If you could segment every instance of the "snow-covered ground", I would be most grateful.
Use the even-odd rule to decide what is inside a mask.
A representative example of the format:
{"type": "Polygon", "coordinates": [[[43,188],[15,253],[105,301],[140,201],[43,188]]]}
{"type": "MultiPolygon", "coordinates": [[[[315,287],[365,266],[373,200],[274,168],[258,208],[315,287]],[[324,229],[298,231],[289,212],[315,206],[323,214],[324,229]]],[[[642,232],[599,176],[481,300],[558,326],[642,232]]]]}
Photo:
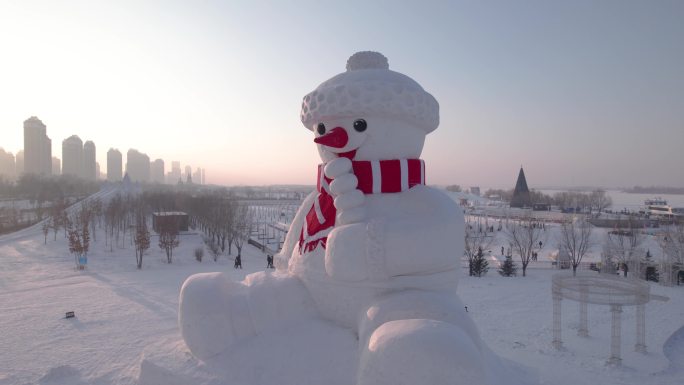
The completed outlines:
{"type": "MultiPolygon", "coordinates": [[[[191,232],[183,235],[172,264],[164,263],[165,257],[152,237],[152,246],[144,258],[142,270],[136,270],[134,252],[131,246],[109,252],[101,234],[91,246],[88,271],[76,271],[62,233],[53,241],[50,233],[46,246],[39,225],[0,238],[0,384],[188,384],[352,384],[355,370],[356,339],[351,333],[325,323],[300,325],[309,337],[298,345],[292,344],[297,328],[286,335],[265,336],[254,344],[237,349],[229,362],[204,364],[192,357],[183,342],[177,324],[178,294],[182,283],[190,274],[222,270],[238,281],[248,273],[264,270],[267,259],[262,252],[249,245],[243,251],[243,270],[234,270],[231,256],[221,256],[217,263],[206,256],[202,263],[195,261],[192,250],[202,245],[201,235],[191,232]],[[66,311],[75,311],[76,318],[65,319],[66,311]]],[[[462,276],[458,291],[486,343],[499,355],[538,371],[541,383],[558,385],[597,384],[680,384],[684,375],[684,287],[666,287],[652,283],[652,293],[669,297],[669,302],[653,301],[647,305],[647,355],[634,352],[636,330],[634,308],[626,308],[622,315],[623,365],[616,368],[605,364],[610,348],[610,313],[606,307],[589,305],[589,338],[577,337],[578,305],[569,301],[563,303],[563,337],[565,349],[557,352],[551,345],[551,276],[557,271],[548,269],[530,269],[527,277],[502,278],[492,269],[484,278],[462,276]]]]}

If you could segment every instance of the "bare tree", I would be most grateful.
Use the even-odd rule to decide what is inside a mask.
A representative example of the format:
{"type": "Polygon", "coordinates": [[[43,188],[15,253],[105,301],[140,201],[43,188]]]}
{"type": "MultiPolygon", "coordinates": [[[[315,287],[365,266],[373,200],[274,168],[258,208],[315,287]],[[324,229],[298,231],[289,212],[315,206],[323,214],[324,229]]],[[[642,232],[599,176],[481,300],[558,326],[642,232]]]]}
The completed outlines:
{"type": "Polygon", "coordinates": [[[65,208],[65,204],[62,198],[53,203],[52,209],[51,220],[51,227],[53,231],[54,241],[56,241],[56,237],[60,227],[63,226],[67,226],[63,222],[63,218],[61,214],[65,208]]]}
{"type": "Polygon", "coordinates": [[[238,253],[237,257],[241,257],[241,252],[245,241],[247,241],[251,232],[252,222],[252,216],[247,205],[240,205],[235,207],[235,216],[231,232],[232,233],[232,237],[238,253]]]}
{"type": "Polygon", "coordinates": [[[47,220],[43,221],[42,228],[41,228],[44,235],[44,243],[45,245],[47,241],[47,237],[50,229],[50,221],[49,219],[45,219],[47,220]]]}
{"type": "Polygon", "coordinates": [[[585,218],[574,217],[574,218],[564,220],[561,225],[559,240],[560,248],[566,250],[570,259],[573,271],[573,276],[576,275],[576,271],[584,256],[592,245],[592,227],[585,218]]]}
{"type": "Polygon", "coordinates": [[[68,235],[68,229],[67,229],[69,222],[70,224],[70,219],[65,207],[61,212],[60,215],[61,215],[61,219],[60,221],[64,229],[64,235],[66,239],[68,235]]]}
{"type": "Polygon", "coordinates": [[[80,211],[73,219],[68,221],[67,229],[68,233],[68,237],[69,251],[74,255],[77,268],[82,269],[84,266],[79,259],[86,258],[89,250],[89,244],[90,240],[89,227],[90,214],[86,206],[82,206],[80,211]]]}
{"type": "Polygon", "coordinates": [[[473,277],[473,267],[479,250],[486,250],[492,244],[494,237],[487,235],[486,231],[484,233],[476,231],[472,226],[466,226],[465,235],[465,248],[464,253],[468,259],[469,269],[469,275],[473,277]]]}
{"type": "Polygon", "coordinates": [[[638,270],[641,259],[644,253],[640,245],[644,242],[644,237],[638,229],[631,217],[627,221],[627,227],[610,231],[606,235],[604,247],[604,252],[608,258],[622,266],[624,275],[627,276],[627,272],[631,269],[634,275],[638,276],[638,270]]]}
{"type": "Polygon", "coordinates": [[[139,212],[137,216],[136,225],[136,233],[134,237],[135,250],[136,254],[136,260],[137,268],[140,269],[142,268],[143,255],[146,250],[150,248],[150,234],[146,222],[146,217],[143,212],[139,212]]]}
{"type": "Polygon", "coordinates": [[[671,285],[673,278],[673,274],[678,274],[684,267],[684,223],[669,225],[660,238],[660,246],[666,258],[663,268],[664,278],[664,283],[667,285],[671,285]]]}
{"type": "Polygon", "coordinates": [[[684,263],[684,226],[683,222],[678,224],[668,226],[660,242],[664,253],[670,259],[672,263],[683,265],[684,263]]]}
{"type": "Polygon", "coordinates": [[[231,200],[221,199],[221,203],[217,208],[216,212],[217,212],[216,224],[218,239],[219,237],[221,251],[224,253],[227,239],[229,243],[229,255],[233,240],[229,235],[234,222],[236,213],[235,210],[235,203],[231,200]]]}
{"type": "Polygon", "coordinates": [[[167,257],[167,261],[169,264],[172,263],[172,257],[173,249],[179,245],[178,235],[179,233],[178,224],[175,219],[163,218],[166,219],[159,224],[159,247],[165,251],[167,257]]]}
{"type": "Polygon", "coordinates": [[[596,211],[599,215],[604,210],[612,205],[612,198],[606,194],[605,190],[599,189],[592,191],[590,195],[590,199],[592,211],[596,211]]]}
{"type": "Polygon", "coordinates": [[[541,249],[540,242],[544,241],[544,233],[541,226],[537,223],[531,215],[528,214],[521,219],[509,223],[506,228],[506,236],[513,249],[517,252],[520,257],[524,278],[526,275],[526,270],[534,252],[541,249]]]}
{"type": "Polygon", "coordinates": [[[216,263],[221,253],[220,249],[217,243],[207,236],[205,239],[205,243],[206,243],[209,249],[210,254],[212,255],[212,258],[216,263]]]}

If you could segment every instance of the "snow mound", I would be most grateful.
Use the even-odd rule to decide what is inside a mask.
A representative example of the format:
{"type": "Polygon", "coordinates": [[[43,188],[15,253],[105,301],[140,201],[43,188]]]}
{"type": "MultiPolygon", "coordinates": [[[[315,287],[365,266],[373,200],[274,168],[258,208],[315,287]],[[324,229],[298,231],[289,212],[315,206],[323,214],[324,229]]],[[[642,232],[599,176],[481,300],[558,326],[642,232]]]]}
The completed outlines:
{"type": "Polygon", "coordinates": [[[81,378],[80,372],[75,368],[69,365],[61,365],[63,366],[54,367],[48,370],[48,371],[39,381],[40,384],[71,384],[76,385],[85,383],[81,378]]]}
{"type": "Polygon", "coordinates": [[[193,357],[183,342],[178,339],[149,347],[142,355],[140,365],[139,385],[179,384],[211,385],[215,384],[288,385],[311,384],[344,385],[353,384],[356,371],[356,359],[358,344],[355,336],[348,330],[336,327],[326,321],[312,321],[293,327],[286,333],[271,332],[260,335],[245,344],[238,345],[231,351],[202,362],[193,357]]]}

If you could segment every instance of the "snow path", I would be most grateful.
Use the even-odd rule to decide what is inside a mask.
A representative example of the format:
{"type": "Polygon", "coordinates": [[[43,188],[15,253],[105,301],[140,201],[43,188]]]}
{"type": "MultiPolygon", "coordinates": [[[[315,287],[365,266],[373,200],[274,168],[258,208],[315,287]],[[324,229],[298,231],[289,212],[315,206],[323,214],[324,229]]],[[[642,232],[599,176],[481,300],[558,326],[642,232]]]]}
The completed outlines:
{"type": "Polygon", "coordinates": [[[225,270],[235,279],[241,280],[246,273],[262,268],[266,261],[258,250],[247,248],[243,251],[244,270],[232,270],[232,260],[223,255],[217,264],[208,258],[202,263],[195,262],[191,251],[203,243],[197,234],[183,234],[172,265],[164,263],[164,257],[154,241],[143,262],[143,270],[136,270],[133,248],[129,247],[109,253],[101,233],[98,242],[91,243],[88,271],[76,271],[63,234],[57,234],[57,242],[49,234],[46,246],[39,225],[0,238],[0,352],[0,384],[44,383],[49,384],[137,384],[142,352],[160,341],[181,341],[177,323],[178,294],[182,283],[190,274],[206,271],[225,270]],[[66,311],[75,311],[76,318],[65,319],[66,311]]]}

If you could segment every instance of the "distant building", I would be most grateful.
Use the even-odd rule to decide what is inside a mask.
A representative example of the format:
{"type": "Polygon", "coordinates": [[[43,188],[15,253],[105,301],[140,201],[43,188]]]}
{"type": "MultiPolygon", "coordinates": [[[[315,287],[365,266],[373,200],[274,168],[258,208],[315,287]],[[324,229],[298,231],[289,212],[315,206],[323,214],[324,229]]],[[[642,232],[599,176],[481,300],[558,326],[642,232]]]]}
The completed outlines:
{"type": "Polygon", "coordinates": [[[11,180],[15,180],[15,171],[16,167],[15,162],[15,157],[11,152],[7,152],[2,148],[0,148],[0,179],[11,180]]]}
{"type": "Polygon", "coordinates": [[[165,167],[163,159],[157,159],[151,163],[150,168],[150,172],[151,182],[163,184],[165,179],[165,167]]]}
{"type": "Polygon", "coordinates": [[[83,179],[83,142],[77,135],[73,135],[62,141],[62,174],[75,176],[83,179]]]}
{"type": "Polygon", "coordinates": [[[96,171],[95,176],[96,174],[96,180],[100,180],[101,178],[101,171],[99,162],[96,162],[96,171]]]}
{"type": "Polygon", "coordinates": [[[18,178],[23,174],[24,170],[24,152],[23,150],[19,150],[15,156],[15,177],[18,178]]]}
{"type": "Polygon", "coordinates": [[[188,231],[189,221],[188,215],[184,212],[154,212],[152,216],[152,225],[155,232],[159,233],[162,227],[167,224],[177,228],[180,231],[188,231]]]}
{"type": "Polygon", "coordinates": [[[202,184],[202,170],[201,168],[197,168],[194,174],[192,180],[193,178],[194,183],[198,184],[202,184]]]}
{"type": "Polygon", "coordinates": [[[546,203],[533,203],[532,206],[533,210],[536,211],[550,211],[551,207],[550,204],[546,203]]]}
{"type": "Polygon", "coordinates": [[[132,182],[150,182],[150,163],[149,156],[134,149],[129,149],[127,155],[126,172],[132,182]]]}
{"type": "Polygon", "coordinates": [[[96,166],[96,147],[93,141],[86,141],[83,146],[83,158],[82,177],[87,180],[94,181],[98,179],[97,171],[96,166]]]}
{"type": "Polygon", "coordinates": [[[206,177],[205,170],[203,167],[202,172],[202,182],[201,182],[204,186],[206,183],[206,177]]]}
{"type": "Polygon", "coordinates": [[[167,183],[170,184],[176,184],[180,182],[182,177],[181,173],[181,169],[180,162],[178,161],[172,161],[172,166],[171,170],[167,175],[167,183]]]}
{"type": "Polygon", "coordinates": [[[51,149],[51,140],[46,134],[46,126],[36,117],[34,116],[24,121],[24,149],[23,172],[37,174],[50,175],[52,170],[52,165],[51,160],[52,156],[51,149]]]}
{"type": "Polygon", "coordinates": [[[510,203],[510,207],[520,208],[525,207],[531,207],[531,201],[530,194],[522,166],[521,166],[514,191],[513,196],[510,203]]]}
{"type": "Polygon", "coordinates": [[[470,193],[477,196],[480,196],[481,193],[480,188],[481,187],[475,186],[471,187],[470,188],[470,193]]]}
{"type": "Polygon", "coordinates": [[[183,179],[188,182],[191,182],[192,180],[192,171],[191,166],[187,165],[185,167],[185,173],[183,179]]]}
{"type": "Polygon", "coordinates": [[[61,175],[61,160],[58,158],[54,156],[52,158],[52,174],[55,175],[61,175]]]}
{"type": "Polygon", "coordinates": [[[117,182],[121,181],[123,177],[122,172],[123,167],[122,156],[121,152],[117,149],[110,148],[107,154],[107,180],[113,182],[117,182]]]}

